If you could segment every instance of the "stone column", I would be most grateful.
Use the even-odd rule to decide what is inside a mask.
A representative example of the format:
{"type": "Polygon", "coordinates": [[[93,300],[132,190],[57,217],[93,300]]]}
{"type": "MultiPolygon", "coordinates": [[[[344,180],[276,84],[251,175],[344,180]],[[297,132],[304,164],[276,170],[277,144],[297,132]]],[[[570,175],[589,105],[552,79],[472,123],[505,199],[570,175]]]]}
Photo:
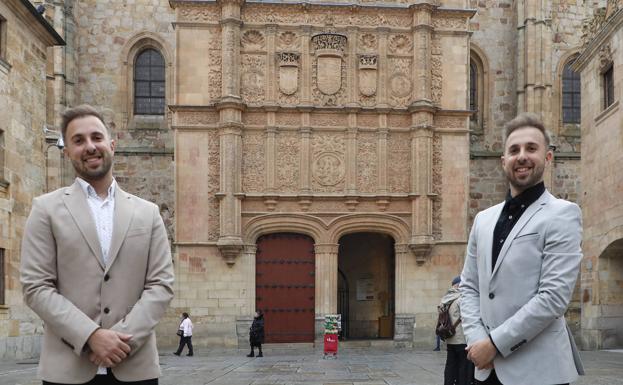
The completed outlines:
{"type": "Polygon", "coordinates": [[[357,135],[358,131],[357,126],[357,117],[356,113],[350,113],[348,117],[347,143],[346,148],[346,192],[347,196],[353,196],[357,194],[357,135]]]}
{"type": "Polygon", "coordinates": [[[311,139],[312,129],[310,126],[310,114],[307,110],[301,113],[301,124],[300,133],[301,137],[300,158],[300,179],[299,204],[302,211],[308,211],[311,205],[312,201],[311,174],[311,139]]]}
{"type": "Polygon", "coordinates": [[[414,336],[415,315],[409,300],[408,283],[410,279],[408,265],[413,257],[409,249],[409,244],[395,244],[395,311],[394,340],[403,342],[407,345],[412,344],[414,336]]]}
{"type": "Polygon", "coordinates": [[[414,9],[413,19],[414,23],[413,29],[414,55],[413,77],[415,84],[413,92],[413,100],[412,105],[421,105],[432,106],[432,85],[431,62],[431,45],[433,28],[431,24],[433,6],[426,4],[422,4],[414,9]]]}
{"type": "Polygon", "coordinates": [[[254,316],[256,301],[256,250],[257,248],[255,244],[249,245],[248,244],[243,246],[242,254],[238,263],[241,265],[242,271],[244,271],[246,286],[243,290],[244,309],[245,314],[236,317],[236,329],[238,344],[238,348],[246,348],[249,344],[249,329],[254,316]]]}
{"type": "MultiPolygon", "coordinates": [[[[276,142],[277,128],[271,124],[266,127],[266,155],[265,159],[266,175],[266,194],[274,194],[276,191],[275,175],[276,161],[276,142]]],[[[268,114],[274,116],[274,112],[269,112],[268,114]]],[[[274,117],[272,120],[274,121],[274,117]]]]}
{"type": "Polygon", "coordinates": [[[277,104],[277,94],[278,74],[276,66],[276,59],[275,55],[276,49],[276,39],[277,25],[268,25],[266,29],[267,35],[267,65],[268,69],[267,93],[267,104],[277,104]]]}
{"type": "Polygon", "coordinates": [[[346,81],[348,85],[348,99],[347,106],[351,106],[355,107],[358,106],[358,97],[359,93],[358,80],[358,73],[356,69],[358,68],[357,47],[357,39],[358,27],[350,27],[348,30],[348,37],[352,43],[347,46],[348,57],[346,59],[348,67],[352,70],[347,71],[347,77],[346,81]]]}
{"type": "Polygon", "coordinates": [[[321,335],[324,329],[321,324],[318,324],[318,320],[324,320],[324,314],[335,314],[337,311],[338,271],[338,244],[316,244],[315,249],[316,263],[315,270],[316,274],[315,281],[315,303],[316,325],[316,336],[321,335]]]}
{"type": "Polygon", "coordinates": [[[301,77],[301,104],[308,106],[313,104],[311,92],[311,67],[312,69],[310,50],[311,35],[312,27],[310,26],[300,26],[301,36],[301,77]]]}
{"type": "Polygon", "coordinates": [[[383,108],[389,107],[388,98],[388,93],[389,83],[388,85],[389,68],[387,54],[389,28],[379,28],[378,31],[379,46],[378,51],[378,77],[379,75],[378,84],[379,84],[378,91],[378,107],[383,108]]]}
{"type": "Polygon", "coordinates": [[[215,103],[220,115],[219,127],[220,141],[220,190],[217,196],[220,200],[220,236],[217,242],[217,246],[228,264],[233,264],[242,251],[243,244],[241,236],[241,219],[242,131],[242,111],[244,107],[241,100],[240,93],[240,30],[242,23],[240,18],[241,6],[244,0],[220,0],[222,15],[221,23],[222,33],[222,97],[215,103]]]}
{"type": "Polygon", "coordinates": [[[379,127],[377,135],[378,141],[377,149],[378,167],[377,184],[378,182],[377,197],[377,205],[380,211],[385,211],[389,205],[388,188],[388,172],[387,168],[388,154],[388,140],[389,130],[387,126],[387,115],[382,113],[379,117],[379,127]]]}

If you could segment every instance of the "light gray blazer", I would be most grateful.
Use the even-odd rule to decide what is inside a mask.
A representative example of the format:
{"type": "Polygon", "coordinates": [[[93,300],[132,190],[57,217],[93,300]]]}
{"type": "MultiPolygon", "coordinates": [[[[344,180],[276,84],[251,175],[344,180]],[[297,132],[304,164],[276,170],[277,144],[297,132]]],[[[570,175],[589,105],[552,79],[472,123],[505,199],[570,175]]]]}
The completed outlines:
{"type": "MultiPolygon", "coordinates": [[[[476,217],[470,234],[466,258],[461,278],[461,312],[463,328],[468,345],[491,336],[499,352],[494,361],[494,367],[500,381],[506,385],[547,385],[573,382],[584,371],[573,339],[563,317],[572,296],[582,257],[581,245],[582,235],[581,211],[576,204],[556,198],[546,190],[537,201],[530,205],[515,225],[505,241],[492,272],[492,246],[494,229],[505,203],[501,203],[479,213],[476,217]]],[[[489,376],[490,370],[476,370],[475,377],[482,381],[489,376]]]]}
{"type": "Polygon", "coordinates": [[[154,330],[172,298],[173,271],[169,244],[163,223],[156,205],[125,192],[118,187],[115,191],[115,207],[108,265],[104,266],[97,232],[83,189],[76,183],[36,198],[24,230],[21,258],[21,280],[25,302],[44,322],[44,334],[38,374],[46,381],[58,383],[84,383],[96,376],[97,366],[91,363],[85,350],[87,339],[99,326],[132,335],[130,356],[112,370],[115,376],[121,381],[137,381],[159,377],[160,371],[154,330]]]}

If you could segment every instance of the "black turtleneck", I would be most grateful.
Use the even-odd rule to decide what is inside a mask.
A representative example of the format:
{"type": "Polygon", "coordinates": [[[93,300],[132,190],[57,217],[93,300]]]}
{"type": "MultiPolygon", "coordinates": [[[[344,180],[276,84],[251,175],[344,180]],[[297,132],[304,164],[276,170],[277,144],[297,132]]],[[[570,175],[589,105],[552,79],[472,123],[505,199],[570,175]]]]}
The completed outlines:
{"type": "Polygon", "coordinates": [[[544,182],[540,182],[524,191],[515,197],[511,196],[510,189],[507,195],[503,209],[497,222],[494,231],[494,235],[492,249],[492,271],[494,268],[498,257],[504,242],[518,220],[528,207],[532,204],[542,195],[545,190],[544,182]]]}

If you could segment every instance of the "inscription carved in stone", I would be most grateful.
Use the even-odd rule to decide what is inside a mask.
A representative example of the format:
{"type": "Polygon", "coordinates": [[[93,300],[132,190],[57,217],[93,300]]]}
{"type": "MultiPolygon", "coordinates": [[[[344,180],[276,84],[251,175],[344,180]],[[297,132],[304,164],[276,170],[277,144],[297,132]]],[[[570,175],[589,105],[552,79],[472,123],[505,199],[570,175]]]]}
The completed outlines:
{"type": "Polygon", "coordinates": [[[279,88],[282,93],[288,95],[293,95],[298,89],[299,62],[300,54],[292,52],[281,52],[276,54],[279,65],[279,88]]]}

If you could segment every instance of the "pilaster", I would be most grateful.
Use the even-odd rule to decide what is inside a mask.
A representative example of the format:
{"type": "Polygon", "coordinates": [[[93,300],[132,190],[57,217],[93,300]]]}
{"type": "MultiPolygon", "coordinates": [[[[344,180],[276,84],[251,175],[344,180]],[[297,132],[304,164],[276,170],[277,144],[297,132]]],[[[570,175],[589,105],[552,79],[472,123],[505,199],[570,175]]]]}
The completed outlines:
{"type": "Polygon", "coordinates": [[[317,317],[327,314],[335,314],[337,311],[338,253],[339,244],[315,244],[316,265],[315,294],[315,312],[317,317]]]}

